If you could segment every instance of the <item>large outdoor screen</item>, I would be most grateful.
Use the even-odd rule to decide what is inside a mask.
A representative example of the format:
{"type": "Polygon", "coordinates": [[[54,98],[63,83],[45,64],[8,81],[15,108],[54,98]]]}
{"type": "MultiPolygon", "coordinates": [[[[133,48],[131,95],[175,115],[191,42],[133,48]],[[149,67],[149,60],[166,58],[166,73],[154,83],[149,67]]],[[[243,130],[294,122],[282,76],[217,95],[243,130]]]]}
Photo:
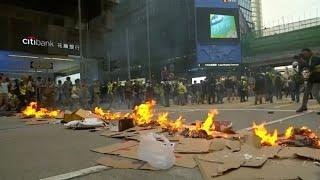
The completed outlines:
{"type": "Polygon", "coordinates": [[[213,38],[223,38],[221,39],[230,38],[238,38],[236,25],[235,21],[235,17],[233,16],[217,14],[210,14],[210,37],[213,38]]]}
{"type": "Polygon", "coordinates": [[[241,63],[242,59],[241,55],[240,34],[239,11],[239,7],[237,1],[211,0],[195,0],[196,12],[196,43],[197,61],[199,64],[206,63],[217,63],[215,64],[223,63],[221,64],[227,63],[232,64],[241,63]]]}

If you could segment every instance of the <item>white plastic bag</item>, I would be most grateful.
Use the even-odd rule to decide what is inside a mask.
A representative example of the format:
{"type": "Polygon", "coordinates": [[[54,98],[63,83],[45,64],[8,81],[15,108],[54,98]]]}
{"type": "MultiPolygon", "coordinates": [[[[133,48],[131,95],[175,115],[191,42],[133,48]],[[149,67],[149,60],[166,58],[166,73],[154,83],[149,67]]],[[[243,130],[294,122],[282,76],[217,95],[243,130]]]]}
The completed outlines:
{"type": "Polygon", "coordinates": [[[85,120],[81,123],[83,126],[94,127],[100,127],[104,126],[104,122],[96,118],[85,118],[85,120]]]}
{"type": "Polygon", "coordinates": [[[170,142],[166,137],[158,135],[153,133],[148,133],[150,134],[145,134],[141,135],[140,142],[138,150],[138,155],[139,159],[147,162],[153,167],[159,169],[167,169],[171,168],[174,164],[175,162],[174,147],[174,143],[170,143],[170,142]],[[158,141],[157,139],[160,139],[164,141],[162,142],[158,141]]]}
{"type": "Polygon", "coordinates": [[[91,129],[93,128],[105,126],[104,122],[96,118],[84,118],[86,119],[82,121],[78,120],[73,121],[69,122],[66,125],[65,123],[65,127],[72,129],[91,129]]]}

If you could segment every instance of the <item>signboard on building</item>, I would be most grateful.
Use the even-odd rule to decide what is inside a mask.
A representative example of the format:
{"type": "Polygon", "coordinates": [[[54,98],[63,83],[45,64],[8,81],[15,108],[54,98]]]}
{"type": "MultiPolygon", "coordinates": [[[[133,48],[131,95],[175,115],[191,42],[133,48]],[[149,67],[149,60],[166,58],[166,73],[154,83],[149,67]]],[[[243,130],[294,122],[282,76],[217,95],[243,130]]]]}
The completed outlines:
{"type": "Polygon", "coordinates": [[[0,25],[2,28],[0,35],[0,50],[14,51],[32,53],[36,54],[55,55],[79,55],[80,48],[79,43],[78,31],[75,29],[68,29],[61,26],[50,25],[44,24],[33,24],[27,21],[18,19],[11,18],[8,24],[8,18],[5,22],[0,16],[0,25]]]}
{"type": "Polygon", "coordinates": [[[198,63],[241,63],[241,56],[240,35],[239,14],[239,10],[237,0],[195,0],[196,12],[196,23],[197,37],[196,41],[197,59],[198,63]]]}

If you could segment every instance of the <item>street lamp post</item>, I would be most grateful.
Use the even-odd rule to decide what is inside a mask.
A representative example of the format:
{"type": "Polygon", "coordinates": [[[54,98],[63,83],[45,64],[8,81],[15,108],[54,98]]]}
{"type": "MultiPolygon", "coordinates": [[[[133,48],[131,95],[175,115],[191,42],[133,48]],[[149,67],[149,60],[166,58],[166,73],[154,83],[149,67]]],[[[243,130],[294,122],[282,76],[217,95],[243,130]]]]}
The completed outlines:
{"type": "Polygon", "coordinates": [[[131,76],[130,61],[130,52],[129,37],[129,32],[127,27],[126,30],[126,39],[127,53],[127,61],[128,75],[128,79],[131,80],[131,76]]]}
{"type": "Polygon", "coordinates": [[[80,55],[80,72],[82,77],[81,78],[84,79],[83,77],[85,77],[85,63],[83,61],[83,52],[82,35],[82,27],[81,10],[81,0],[78,0],[78,15],[79,31],[79,39],[80,55]]]}
{"type": "Polygon", "coordinates": [[[149,22],[150,24],[149,19],[149,0],[146,0],[146,12],[147,28],[147,43],[148,59],[148,72],[149,80],[151,80],[151,61],[150,46],[150,34],[149,30],[150,32],[149,25],[150,25],[149,22]]]}

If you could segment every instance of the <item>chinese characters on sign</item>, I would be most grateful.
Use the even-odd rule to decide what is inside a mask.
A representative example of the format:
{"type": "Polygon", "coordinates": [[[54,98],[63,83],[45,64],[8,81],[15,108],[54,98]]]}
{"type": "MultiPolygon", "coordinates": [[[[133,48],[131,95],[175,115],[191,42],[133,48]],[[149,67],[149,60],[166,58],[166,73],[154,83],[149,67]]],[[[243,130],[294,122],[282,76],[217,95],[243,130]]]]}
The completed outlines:
{"type": "Polygon", "coordinates": [[[62,49],[76,50],[79,51],[80,50],[80,46],[75,44],[60,43],[57,43],[57,47],[61,49],[62,49]]]}

